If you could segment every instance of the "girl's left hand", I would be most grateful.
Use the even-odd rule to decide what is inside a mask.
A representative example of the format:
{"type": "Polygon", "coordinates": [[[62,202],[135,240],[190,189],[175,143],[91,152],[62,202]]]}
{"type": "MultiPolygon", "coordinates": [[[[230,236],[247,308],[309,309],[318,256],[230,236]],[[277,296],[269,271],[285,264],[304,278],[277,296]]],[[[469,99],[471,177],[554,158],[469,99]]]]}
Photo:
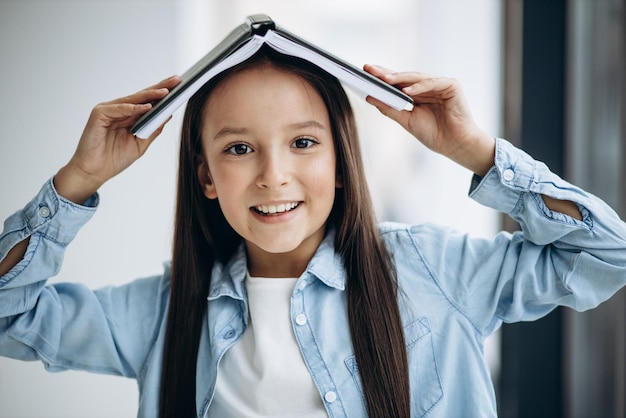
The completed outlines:
{"type": "Polygon", "coordinates": [[[474,121],[458,80],[449,78],[439,77],[417,72],[395,72],[379,66],[366,65],[363,69],[384,81],[401,89],[414,100],[414,109],[410,111],[398,111],[369,96],[368,101],[379,109],[384,114],[397,122],[430,149],[449,158],[479,175],[484,175],[494,165],[495,139],[480,129],[474,121]]]}

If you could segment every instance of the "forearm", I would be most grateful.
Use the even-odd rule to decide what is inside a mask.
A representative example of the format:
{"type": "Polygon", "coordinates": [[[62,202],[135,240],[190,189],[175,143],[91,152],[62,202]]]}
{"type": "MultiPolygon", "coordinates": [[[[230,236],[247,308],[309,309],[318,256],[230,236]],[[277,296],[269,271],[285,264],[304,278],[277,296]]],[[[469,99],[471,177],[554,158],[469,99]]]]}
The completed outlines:
{"type": "Polygon", "coordinates": [[[574,202],[566,200],[559,200],[549,197],[545,195],[542,195],[542,199],[546,205],[551,211],[561,213],[569,216],[577,220],[582,221],[582,216],[578,207],[574,202]]]}
{"type": "Polygon", "coordinates": [[[18,263],[23,259],[30,240],[30,236],[14,246],[8,253],[5,258],[0,261],[0,276],[4,275],[8,272],[18,263]]]}

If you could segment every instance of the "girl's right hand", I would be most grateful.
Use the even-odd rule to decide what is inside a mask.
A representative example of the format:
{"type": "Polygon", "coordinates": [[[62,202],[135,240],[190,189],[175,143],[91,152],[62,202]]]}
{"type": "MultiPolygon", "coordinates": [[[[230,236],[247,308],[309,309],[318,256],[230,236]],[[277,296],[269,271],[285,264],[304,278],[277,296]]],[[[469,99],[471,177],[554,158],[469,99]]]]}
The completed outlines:
{"type": "Polygon", "coordinates": [[[68,164],[61,168],[54,178],[55,187],[60,196],[76,203],[82,204],[107,181],[127,168],[146,152],[148,147],[161,132],[166,122],[148,139],[140,139],[131,134],[130,129],[140,116],[149,110],[153,103],[164,97],[175,86],[180,82],[180,77],[172,76],[152,86],[131,95],[96,105],[92,111],[80,139],[75,152],[68,164]]]}

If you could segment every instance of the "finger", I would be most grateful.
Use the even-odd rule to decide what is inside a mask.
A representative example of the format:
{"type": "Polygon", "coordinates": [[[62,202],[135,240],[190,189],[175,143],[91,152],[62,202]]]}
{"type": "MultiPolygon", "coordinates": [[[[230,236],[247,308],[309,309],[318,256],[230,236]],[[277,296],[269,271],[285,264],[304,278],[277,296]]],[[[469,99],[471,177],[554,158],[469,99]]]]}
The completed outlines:
{"type": "Polygon", "coordinates": [[[365,71],[387,83],[401,89],[406,86],[395,81],[393,76],[396,72],[388,68],[376,65],[371,65],[367,64],[363,67],[365,71]]]}
{"type": "Polygon", "coordinates": [[[161,126],[154,131],[148,138],[144,139],[135,136],[134,138],[136,143],[139,148],[140,155],[143,155],[155,140],[162,132],[165,126],[172,118],[171,115],[164,123],[160,125],[161,126]]]}
{"type": "Polygon", "coordinates": [[[171,89],[175,87],[182,80],[176,75],[167,78],[149,87],[143,89],[133,94],[122,97],[110,101],[107,103],[150,103],[159,100],[167,95],[171,89]]]}
{"type": "Polygon", "coordinates": [[[389,83],[400,88],[404,90],[408,87],[418,84],[423,83],[427,83],[433,77],[425,73],[413,72],[395,72],[397,73],[392,73],[385,76],[385,80],[389,83]]]}
{"type": "Polygon", "coordinates": [[[142,90],[150,90],[164,88],[170,89],[176,86],[181,80],[179,76],[175,75],[173,75],[162,80],[155,84],[144,89],[142,90]]]}
{"type": "Polygon", "coordinates": [[[171,121],[173,116],[169,116],[166,121],[157,128],[153,134],[146,139],[144,140],[149,143],[153,142],[162,132],[167,123],[171,121]]]}
{"type": "Polygon", "coordinates": [[[394,73],[387,78],[395,84],[404,86],[401,88],[405,93],[415,98],[427,99],[430,98],[440,100],[444,100],[453,96],[458,91],[458,83],[455,79],[443,77],[435,77],[429,74],[414,72],[406,72],[402,73],[394,73]]]}
{"type": "Polygon", "coordinates": [[[368,65],[370,64],[364,66],[364,70],[391,85],[399,89],[403,89],[425,78],[430,76],[426,74],[417,72],[397,72],[382,66],[376,65],[368,65]]]}
{"type": "Polygon", "coordinates": [[[127,118],[134,116],[138,116],[148,111],[153,106],[149,103],[138,104],[130,103],[106,103],[97,105],[92,112],[98,118],[111,120],[127,118]]]}
{"type": "Polygon", "coordinates": [[[153,103],[163,98],[169,93],[170,89],[163,87],[159,88],[152,89],[146,89],[142,90],[130,95],[122,97],[103,103],[104,104],[122,104],[126,103],[131,104],[142,104],[153,103]]]}
{"type": "Polygon", "coordinates": [[[120,103],[118,104],[100,104],[94,107],[90,116],[90,122],[87,124],[93,127],[101,126],[108,129],[123,128],[128,128],[134,124],[139,117],[149,110],[153,106],[150,104],[138,104],[120,103]]]}
{"type": "Polygon", "coordinates": [[[365,64],[363,68],[364,70],[365,71],[378,78],[384,78],[387,74],[391,74],[395,72],[394,71],[384,67],[378,65],[366,64],[365,64]]]}

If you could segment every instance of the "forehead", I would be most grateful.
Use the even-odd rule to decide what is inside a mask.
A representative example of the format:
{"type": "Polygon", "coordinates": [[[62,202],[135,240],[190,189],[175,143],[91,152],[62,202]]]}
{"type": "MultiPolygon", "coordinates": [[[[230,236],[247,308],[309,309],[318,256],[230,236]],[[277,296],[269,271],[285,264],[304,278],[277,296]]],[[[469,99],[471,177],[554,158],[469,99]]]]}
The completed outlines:
{"type": "Polygon", "coordinates": [[[256,122],[261,122],[277,124],[284,123],[296,123],[301,120],[314,120],[330,128],[330,122],[327,109],[322,98],[316,89],[305,79],[297,73],[278,68],[270,64],[262,64],[233,73],[220,82],[208,97],[203,115],[203,124],[205,128],[215,127],[217,129],[224,124],[252,124],[256,122]]]}

